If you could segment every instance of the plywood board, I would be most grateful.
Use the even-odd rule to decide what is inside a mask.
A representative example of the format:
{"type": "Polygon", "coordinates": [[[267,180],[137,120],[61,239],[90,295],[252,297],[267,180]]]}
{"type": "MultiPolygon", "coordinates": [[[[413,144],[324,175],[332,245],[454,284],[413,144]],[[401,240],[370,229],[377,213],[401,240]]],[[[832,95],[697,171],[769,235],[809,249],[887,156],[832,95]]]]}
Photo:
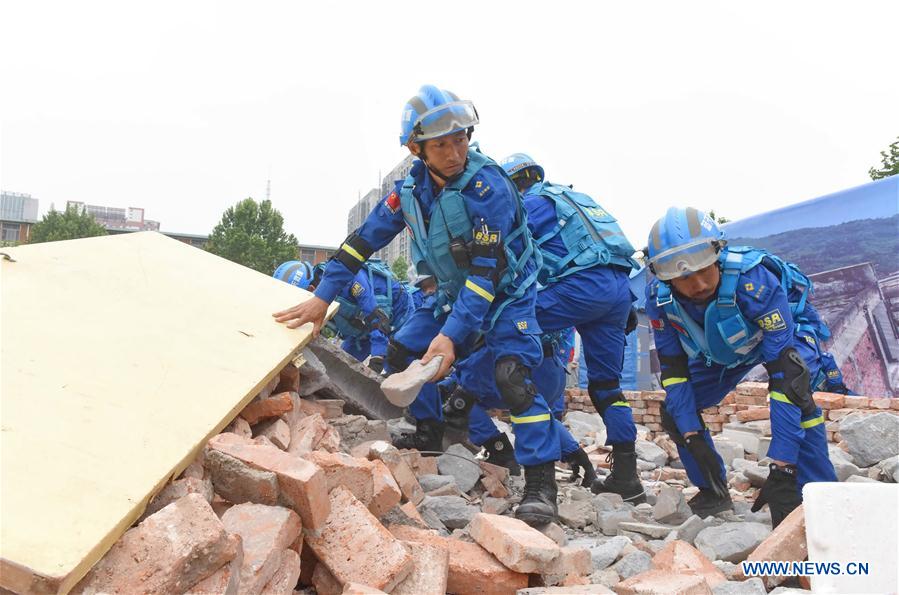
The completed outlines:
{"type": "Polygon", "coordinates": [[[274,322],[271,313],[307,299],[309,293],[157,233],[146,232],[3,249],[16,261],[0,260],[0,576],[0,586],[18,591],[67,592],[141,514],[151,496],[185,468],[212,435],[220,431],[310,338],[311,325],[294,331],[274,322]]]}

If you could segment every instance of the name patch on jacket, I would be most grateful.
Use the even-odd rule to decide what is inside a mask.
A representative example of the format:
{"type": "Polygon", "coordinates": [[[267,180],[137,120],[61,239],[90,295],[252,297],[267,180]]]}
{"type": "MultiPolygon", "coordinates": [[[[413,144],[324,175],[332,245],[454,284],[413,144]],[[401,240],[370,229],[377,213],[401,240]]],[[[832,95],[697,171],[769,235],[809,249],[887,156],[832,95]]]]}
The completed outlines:
{"type": "Polygon", "coordinates": [[[768,332],[786,329],[787,327],[786,323],[779,309],[775,309],[756,319],[757,323],[762,330],[768,332]]]}
{"type": "Polygon", "coordinates": [[[477,245],[486,246],[494,246],[500,243],[500,231],[491,230],[484,228],[479,228],[474,230],[474,240],[477,245]]]}
{"type": "Polygon", "coordinates": [[[357,297],[361,295],[365,290],[363,286],[359,282],[354,282],[351,288],[351,294],[353,297],[357,297]]]}

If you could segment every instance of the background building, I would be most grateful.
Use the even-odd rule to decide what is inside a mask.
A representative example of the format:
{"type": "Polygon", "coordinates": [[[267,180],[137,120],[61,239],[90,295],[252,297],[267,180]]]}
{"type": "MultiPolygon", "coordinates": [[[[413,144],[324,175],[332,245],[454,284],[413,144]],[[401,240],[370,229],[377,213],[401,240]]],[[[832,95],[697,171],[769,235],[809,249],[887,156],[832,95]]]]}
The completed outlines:
{"type": "Polygon", "coordinates": [[[5,242],[25,243],[29,241],[32,224],[37,223],[39,202],[28,194],[3,191],[0,194],[0,241],[5,242]]]}
{"type": "Polygon", "coordinates": [[[86,204],[78,201],[68,201],[66,208],[74,208],[81,212],[86,212],[109,231],[158,231],[161,224],[157,221],[149,220],[144,218],[144,209],[135,207],[121,208],[86,204]]]}
{"type": "MultiPolygon", "coordinates": [[[[380,186],[369,190],[350,210],[348,214],[348,234],[359,227],[377,203],[380,200],[394,190],[396,182],[402,180],[407,176],[412,165],[413,159],[410,153],[382,178],[380,186]]],[[[403,232],[397,235],[389,245],[373,254],[373,258],[377,258],[391,265],[401,255],[407,263],[411,265],[411,260],[408,233],[403,232]]]]}

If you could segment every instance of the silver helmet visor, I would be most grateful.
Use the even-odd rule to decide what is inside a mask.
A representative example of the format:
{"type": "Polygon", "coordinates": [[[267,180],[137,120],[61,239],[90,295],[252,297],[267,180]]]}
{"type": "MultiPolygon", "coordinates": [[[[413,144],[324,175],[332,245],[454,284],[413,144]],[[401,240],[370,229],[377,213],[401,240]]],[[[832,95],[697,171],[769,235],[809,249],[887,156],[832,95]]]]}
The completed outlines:
{"type": "Polygon", "coordinates": [[[471,101],[456,101],[438,106],[422,114],[415,122],[410,140],[418,142],[436,138],[461,130],[465,130],[479,123],[477,111],[471,101]]]}

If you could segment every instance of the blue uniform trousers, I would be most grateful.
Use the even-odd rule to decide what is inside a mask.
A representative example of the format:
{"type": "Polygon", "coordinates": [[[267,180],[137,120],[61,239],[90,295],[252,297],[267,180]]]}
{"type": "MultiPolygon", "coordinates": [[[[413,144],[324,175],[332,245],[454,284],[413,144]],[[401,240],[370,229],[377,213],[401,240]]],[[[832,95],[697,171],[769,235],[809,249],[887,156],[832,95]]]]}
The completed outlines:
{"type": "MultiPolygon", "coordinates": [[[[550,333],[574,326],[580,334],[587,367],[588,380],[592,383],[608,383],[616,385],[620,380],[623,363],[625,340],[624,330],[634,297],[630,289],[628,274],[621,268],[598,266],[572,274],[541,289],[538,293],[537,318],[544,332],[550,333]]],[[[607,431],[607,444],[635,442],[636,430],[631,411],[619,388],[601,389],[589,388],[591,397],[596,403],[612,397],[620,396],[602,415],[607,431]]]]}
{"type": "MultiPolygon", "coordinates": [[[[829,459],[824,421],[820,407],[810,415],[804,417],[795,405],[772,399],[770,405],[772,440],[767,456],[774,459],[797,465],[799,489],[808,482],[819,481],[836,481],[837,477],[829,459]],[[799,441],[798,456],[793,454],[789,444],[799,441]]],[[[739,366],[728,370],[719,365],[706,366],[704,362],[693,359],[689,364],[691,384],[695,395],[697,409],[700,410],[717,405],[757,364],[739,366]]],[[[679,455],[691,482],[698,487],[709,487],[695,460],[685,447],[678,446],[679,455]]],[[[815,378],[819,368],[819,353],[815,345],[805,341],[796,341],[796,348],[808,366],[811,378],[815,378]]],[[[710,433],[706,429],[702,433],[704,439],[715,449],[710,433]]],[[[721,477],[726,478],[723,460],[718,456],[721,477]]]]}
{"type": "MultiPolygon", "coordinates": [[[[482,403],[486,408],[508,407],[498,396],[494,374],[490,374],[487,386],[493,385],[490,391],[484,390],[484,365],[494,368],[497,360],[511,355],[533,371],[540,363],[542,358],[539,326],[533,316],[535,290],[530,290],[525,296],[506,305],[490,331],[484,336],[485,346],[477,352],[486,351],[479,357],[466,357],[469,345],[456,345],[457,359],[456,369],[460,385],[475,395],[494,395],[496,400],[485,397],[482,403]],[[487,362],[479,362],[480,358],[487,358],[487,362]]],[[[511,418],[515,436],[515,458],[521,465],[531,466],[560,459],[558,429],[543,396],[538,390],[530,407],[511,418]]],[[[409,351],[408,361],[424,353],[432,340],[441,330],[446,314],[435,318],[433,307],[424,307],[414,312],[394,336],[392,340],[409,351]]],[[[442,419],[442,405],[436,384],[428,383],[410,407],[410,411],[416,419],[442,419]]]]}

